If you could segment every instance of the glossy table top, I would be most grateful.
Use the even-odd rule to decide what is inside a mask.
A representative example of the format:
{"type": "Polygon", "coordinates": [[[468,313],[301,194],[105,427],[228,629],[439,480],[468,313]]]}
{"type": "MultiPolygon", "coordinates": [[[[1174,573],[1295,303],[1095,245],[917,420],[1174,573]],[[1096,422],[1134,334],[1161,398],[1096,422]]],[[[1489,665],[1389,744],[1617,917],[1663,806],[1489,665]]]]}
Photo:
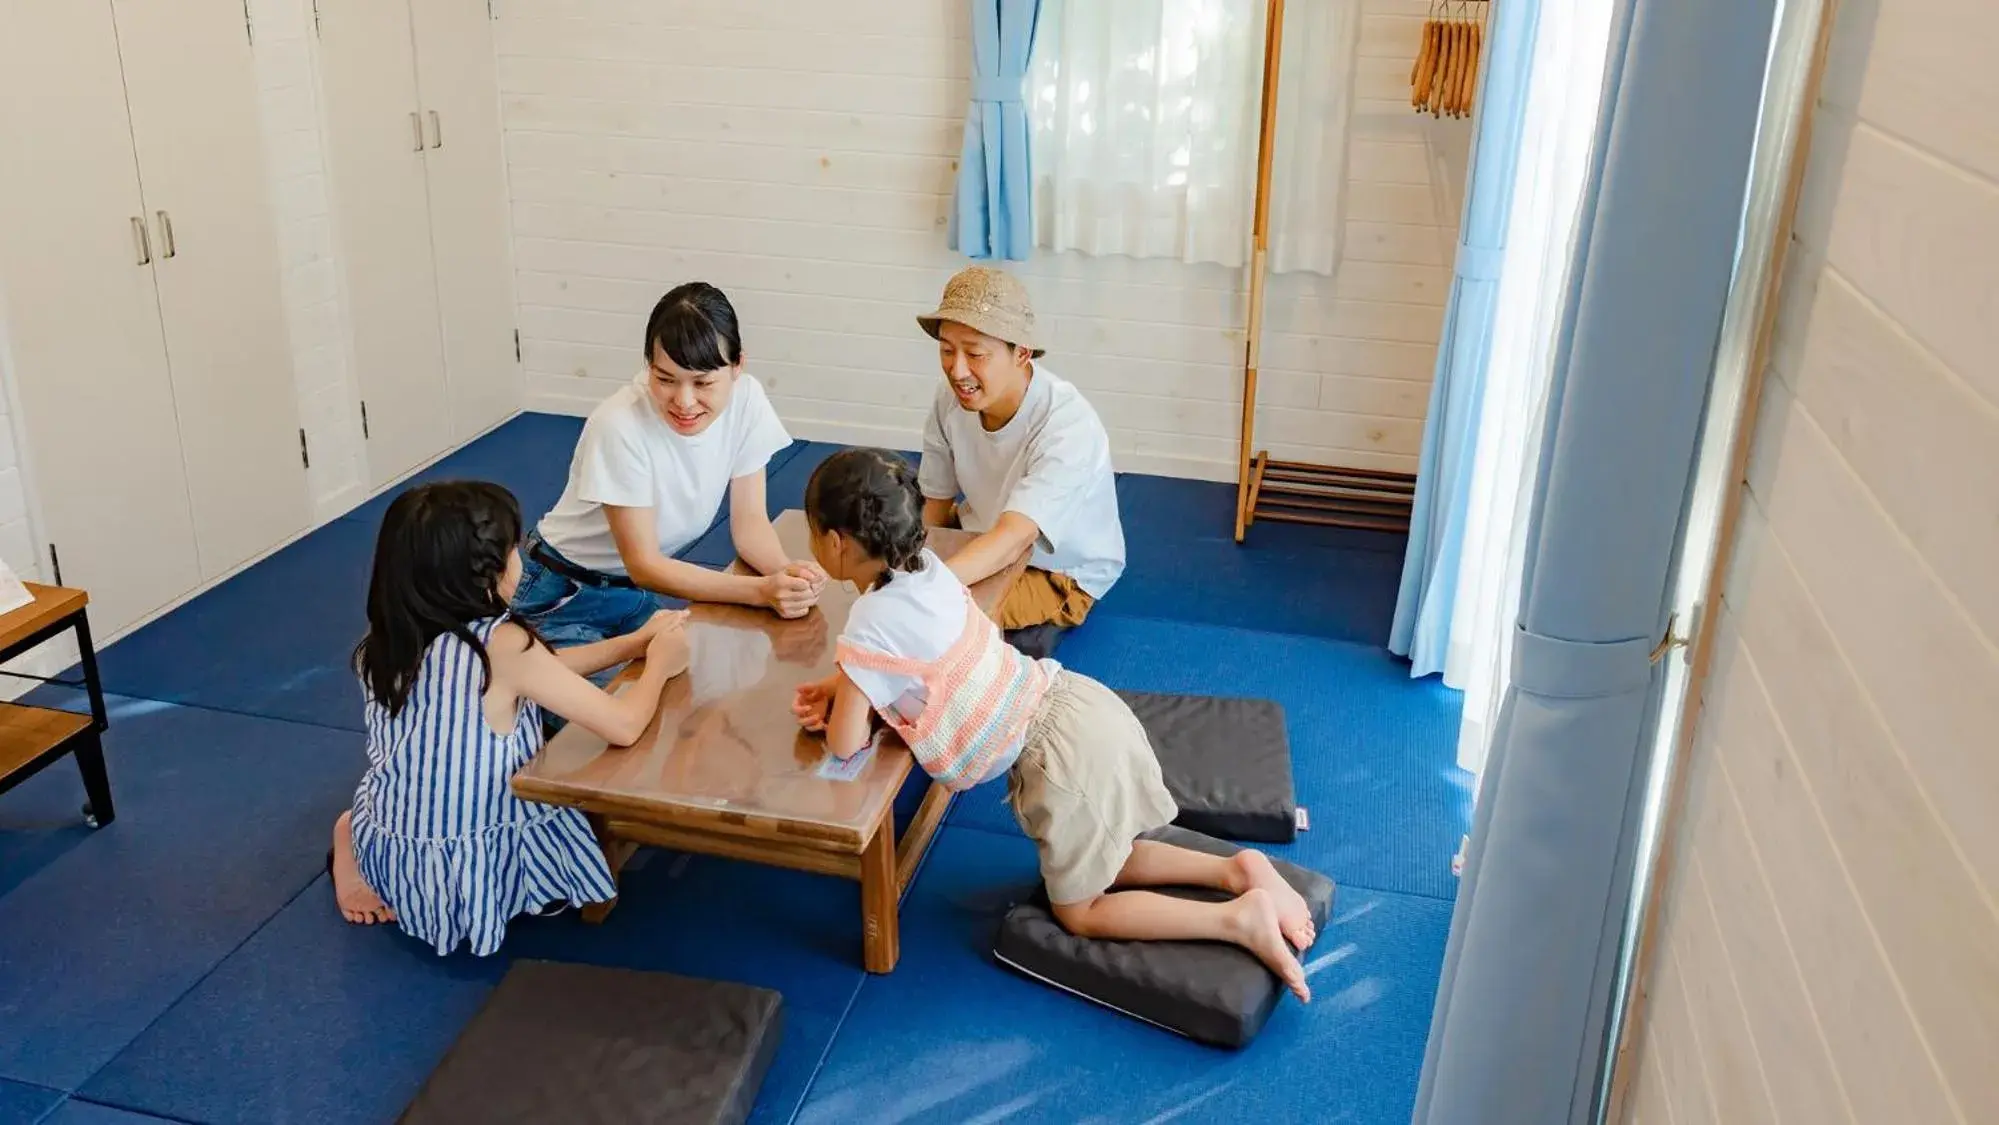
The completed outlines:
{"type": "MultiPolygon", "coordinates": [[[[897,739],[887,737],[855,780],[829,780],[816,775],[826,756],[822,737],[800,730],[790,708],[796,686],[832,673],[834,645],[858,592],[845,583],[829,582],[813,612],[790,621],[760,607],[696,604],[685,626],[691,655],[688,671],[669,682],[653,722],[633,747],[616,747],[571,723],[515,778],[514,788],[522,797],[579,807],[614,818],[704,823],[858,850],[864,846],[913,767],[913,757],[897,739]]],[[[1025,554],[1013,565],[974,586],[974,598],[989,613],[995,612],[1005,591],[1026,565],[1025,554]]],[[[774,521],[785,550],[792,558],[810,558],[804,514],[792,509],[774,521]]],[[[929,546],[945,557],[971,537],[961,530],[933,529],[929,546]]],[[[620,677],[621,690],[629,690],[632,669],[620,677]]]]}

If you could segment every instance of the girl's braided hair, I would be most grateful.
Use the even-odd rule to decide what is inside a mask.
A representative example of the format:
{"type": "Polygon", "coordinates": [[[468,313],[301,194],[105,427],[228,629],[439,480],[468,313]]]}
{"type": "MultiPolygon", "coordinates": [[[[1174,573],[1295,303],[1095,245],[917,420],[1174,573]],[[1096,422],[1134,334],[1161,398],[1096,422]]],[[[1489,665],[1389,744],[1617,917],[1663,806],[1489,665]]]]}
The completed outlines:
{"type": "Polygon", "coordinates": [[[812,527],[818,532],[834,532],[854,538],[870,556],[885,564],[884,582],[892,573],[919,571],[927,533],[922,519],[923,503],[914,466],[895,452],[872,448],[845,449],[826,459],[814,472],[805,491],[805,508],[812,527]]]}

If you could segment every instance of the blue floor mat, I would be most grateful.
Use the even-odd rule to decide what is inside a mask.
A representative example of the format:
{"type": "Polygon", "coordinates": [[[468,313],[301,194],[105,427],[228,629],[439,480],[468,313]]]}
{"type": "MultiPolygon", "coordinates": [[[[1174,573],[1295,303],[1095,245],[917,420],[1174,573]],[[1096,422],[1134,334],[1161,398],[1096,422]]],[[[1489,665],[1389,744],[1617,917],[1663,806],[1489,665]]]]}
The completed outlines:
{"type": "Polygon", "coordinates": [[[0,1080],[0,1125],[33,1125],[41,1120],[65,1098],[61,1092],[45,1088],[0,1080]]]}
{"type": "MultiPolygon", "coordinates": [[[[71,1091],[124,1047],[322,870],[331,822],[347,804],[364,763],[360,737],[346,733],[161,704],[117,699],[105,744],[118,817],[58,858],[14,882],[0,913],[0,1007],[10,1028],[33,1029],[26,1035],[0,1035],[0,1077],[71,1091]]],[[[80,782],[60,768],[46,771],[0,799],[0,825],[68,816],[80,800],[80,782]]]]}
{"type": "Polygon", "coordinates": [[[72,1099],[65,1102],[43,1121],[40,1125],[150,1125],[168,1120],[78,1099],[72,1099]]]}
{"type": "Polygon", "coordinates": [[[349,661],[366,627],[365,606],[376,528],[360,521],[336,520],[102,651],[99,665],[106,689],[120,694],[357,731],[363,729],[362,695],[349,661]]]}
{"type": "Polygon", "coordinates": [[[504,972],[504,959],[439,958],[426,947],[389,929],[353,927],[338,916],[328,878],[321,874],[261,930],[91,1079],[83,1091],[89,1097],[188,1120],[253,1123],[389,1121],[402,1109],[504,972]]]}
{"type": "MultiPolygon", "coordinates": [[[[1454,763],[1461,695],[1431,680],[1410,682],[1406,666],[1377,649],[1341,642],[1165,621],[1096,616],[1066,639],[1059,656],[1064,665],[1118,689],[1257,697],[1275,700],[1285,708],[1297,799],[1308,811],[1310,827],[1291,845],[1268,850],[1348,884],[1440,898],[1454,898],[1457,884],[1449,865],[1471,816],[1471,778],[1454,763]]],[[[952,823],[1009,834],[1019,833],[1003,801],[1004,785],[993,782],[962,795],[951,812],[952,823]]]]}
{"type": "Polygon", "coordinates": [[[1006,907],[1034,880],[1035,857],[1028,842],[950,828],[903,907],[903,960],[894,974],[867,979],[797,1121],[802,1125],[843,1125],[854,1121],[967,1122],[1311,1121],[1382,1125],[1410,1120],[1449,919],[1449,905],[1429,899],[1343,889],[1333,920],[1306,958],[1316,998],[1308,1007],[1286,998],[1258,1039],[1238,1053],[1203,1047],[1012,973],[990,959],[993,932],[1006,907]]]}
{"type": "Polygon", "coordinates": [[[860,982],[858,890],[842,881],[649,850],[625,876],[620,904],[602,926],[588,926],[572,915],[515,920],[501,954],[484,960],[464,955],[442,958],[393,929],[351,927],[337,916],[327,881],[319,879],[89,1083],[88,1096],[176,1117],[213,1122],[376,1122],[390,1119],[409,1101],[515,956],[656,970],[750,983],[779,990],[786,1003],[784,1039],[752,1120],[788,1122],[860,982]]]}
{"type": "Polygon", "coordinates": [[[486,480],[505,485],[518,499],[526,523],[531,527],[559,498],[566,483],[574,449],[583,427],[584,418],[529,413],[517,416],[491,432],[347,513],[343,518],[377,527],[395,495],[417,484],[446,480],[486,480]]]}
{"type": "Polygon", "coordinates": [[[1240,546],[1233,541],[1234,486],[1128,473],[1118,481],[1119,502],[1127,549],[1127,567],[1121,579],[1096,607],[1099,614],[1134,615],[1316,636],[1380,645],[1387,642],[1402,569],[1404,536],[1268,522],[1257,524],[1240,546]]]}

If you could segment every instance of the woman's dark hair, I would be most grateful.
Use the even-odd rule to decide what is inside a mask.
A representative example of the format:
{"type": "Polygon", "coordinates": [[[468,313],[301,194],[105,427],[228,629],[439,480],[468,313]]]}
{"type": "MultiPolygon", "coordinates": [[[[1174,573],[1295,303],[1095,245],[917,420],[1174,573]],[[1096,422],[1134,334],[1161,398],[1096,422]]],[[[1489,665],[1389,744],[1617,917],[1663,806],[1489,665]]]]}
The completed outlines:
{"type": "Polygon", "coordinates": [[[656,347],[682,369],[692,372],[709,372],[736,365],[742,356],[737,314],[723,291],[705,282],[689,282],[676,287],[663,296],[653,310],[647,323],[644,350],[649,363],[656,347]]]}
{"type": "Polygon", "coordinates": [[[886,564],[885,580],[893,573],[919,571],[927,533],[922,519],[923,499],[918,486],[916,469],[900,455],[883,449],[853,448],[834,453],[815,470],[807,485],[804,503],[810,525],[817,532],[831,531],[854,538],[870,555],[886,564]]]}
{"type": "Polygon", "coordinates": [[[490,684],[491,666],[485,647],[468,627],[470,623],[503,615],[508,607],[498,588],[523,533],[519,504],[507,489],[492,483],[471,481],[425,484],[402,492],[388,508],[377,542],[366,608],[368,631],[355,650],[355,666],[372,699],[394,715],[402,711],[431,642],[444,633],[454,635],[473,649],[482,666],[482,691],[490,684]]]}

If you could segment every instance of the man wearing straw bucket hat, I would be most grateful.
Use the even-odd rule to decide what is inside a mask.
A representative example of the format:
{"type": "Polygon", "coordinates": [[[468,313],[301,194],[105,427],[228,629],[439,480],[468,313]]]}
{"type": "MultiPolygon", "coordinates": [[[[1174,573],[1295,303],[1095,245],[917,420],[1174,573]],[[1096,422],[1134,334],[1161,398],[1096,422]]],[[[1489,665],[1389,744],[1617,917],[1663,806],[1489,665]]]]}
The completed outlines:
{"type": "Polygon", "coordinates": [[[1031,544],[1030,567],[1009,591],[1000,609],[1001,626],[1010,633],[1043,625],[1059,629],[1077,626],[1123,574],[1125,555],[1108,436],[1096,412],[1078,389],[1038,361],[1043,354],[1026,288],[1007,271],[974,265],[951,278],[935,311],[917,317],[922,330],[938,341],[943,380],[926,426],[919,476],[929,526],[957,526],[979,534],[947,561],[967,585],[996,573],[1031,544]]]}

